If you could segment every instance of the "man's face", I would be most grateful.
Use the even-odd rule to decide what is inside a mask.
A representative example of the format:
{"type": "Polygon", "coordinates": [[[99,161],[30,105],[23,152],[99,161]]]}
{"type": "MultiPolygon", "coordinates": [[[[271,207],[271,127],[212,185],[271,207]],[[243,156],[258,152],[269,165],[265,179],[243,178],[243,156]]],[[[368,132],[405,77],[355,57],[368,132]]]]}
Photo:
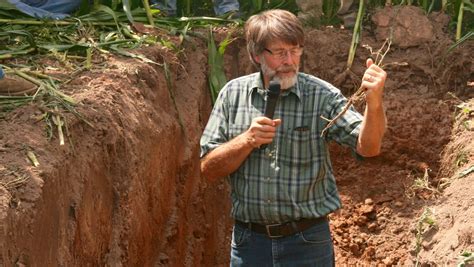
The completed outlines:
{"type": "Polygon", "coordinates": [[[281,83],[281,89],[287,89],[295,85],[299,68],[300,59],[302,51],[302,47],[287,44],[282,42],[274,42],[267,46],[263,52],[263,53],[256,57],[256,61],[260,64],[266,83],[273,79],[281,83]]]}

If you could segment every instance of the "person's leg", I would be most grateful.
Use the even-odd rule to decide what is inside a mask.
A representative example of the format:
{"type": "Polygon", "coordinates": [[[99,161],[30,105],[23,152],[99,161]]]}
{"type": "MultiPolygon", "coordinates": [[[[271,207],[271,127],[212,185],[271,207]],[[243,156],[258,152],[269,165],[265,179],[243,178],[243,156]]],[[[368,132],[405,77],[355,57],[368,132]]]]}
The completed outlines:
{"type": "Polygon", "coordinates": [[[79,8],[81,4],[81,0],[22,0],[22,2],[31,6],[34,7],[45,10],[52,13],[58,13],[69,14],[73,12],[79,8]]]}
{"type": "Polygon", "coordinates": [[[214,0],[214,10],[216,15],[220,16],[233,11],[238,12],[239,10],[239,1],[237,0],[214,0]]]}
{"type": "Polygon", "coordinates": [[[21,2],[23,2],[31,6],[38,7],[42,5],[48,1],[49,0],[21,0],[21,2]]]}
{"type": "Polygon", "coordinates": [[[272,240],[268,238],[264,235],[253,232],[238,225],[235,225],[232,233],[231,252],[230,266],[233,267],[254,266],[261,267],[268,267],[272,266],[272,240]]]}
{"type": "Polygon", "coordinates": [[[69,13],[75,10],[75,8],[79,7],[80,3],[75,2],[66,4],[64,7],[59,7],[59,10],[55,8],[50,8],[46,6],[45,10],[45,5],[54,0],[6,0],[11,4],[15,6],[18,10],[24,13],[33,17],[40,18],[63,19],[69,16],[69,13]]]}
{"type": "Polygon", "coordinates": [[[275,266],[285,267],[298,266],[307,266],[330,267],[334,267],[334,250],[328,221],[323,221],[308,229],[292,236],[280,239],[276,239],[273,256],[275,260],[275,266]]]}
{"type": "Polygon", "coordinates": [[[167,14],[165,15],[172,16],[176,16],[177,14],[177,1],[175,0],[151,0],[150,3],[153,7],[154,8],[158,9],[163,12],[167,14]]]}

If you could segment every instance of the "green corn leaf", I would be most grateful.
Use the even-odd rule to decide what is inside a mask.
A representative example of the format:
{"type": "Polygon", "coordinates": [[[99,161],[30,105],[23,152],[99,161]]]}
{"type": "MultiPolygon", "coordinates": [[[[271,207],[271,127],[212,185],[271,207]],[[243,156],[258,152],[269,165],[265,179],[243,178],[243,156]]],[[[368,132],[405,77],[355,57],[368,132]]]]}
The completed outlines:
{"type": "Polygon", "coordinates": [[[474,165],[470,167],[459,174],[459,178],[460,178],[464,177],[473,172],[474,172],[474,165]]]}
{"type": "Polygon", "coordinates": [[[23,48],[12,50],[0,50],[0,59],[12,58],[13,57],[16,55],[25,55],[33,52],[36,51],[36,48],[32,48],[24,47],[23,48]]]}
{"type": "Polygon", "coordinates": [[[18,10],[15,5],[14,5],[7,1],[0,1],[0,9],[5,10],[18,10]]]}
{"type": "Polygon", "coordinates": [[[131,11],[131,6],[129,0],[123,0],[123,9],[130,23],[134,23],[134,19],[131,11]]]}
{"type": "Polygon", "coordinates": [[[125,56],[142,60],[144,62],[153,64],[162,66],[161,65],[163,64],[160,64],[154,61],[149,59],[145,56],[141,54],[132,53],[125,50],[117,47],[118,46],[111,46],[110,48],[118,54],[125,56]]]}
{"type": "Polygon", "coordinates": [[[60,52],[68,50],[69,51],[77,51],[84,50],[84,51],[90,47],[92,45],[85,43],[78,43],[74,44],[55,44],[57,45],[50,44],[38,45],[38,48],[41,48],[50,51],[55,51],[60,52]]]}
{"type": "Polygon", "coordinates": [[[222,42],[220,48],[218,49],[215,44],[211,27],[209,27],[208,48],[208,64],[210,68],[209,73],[210,71],[209,78],[209,83],[211,94],[211,99],[213,104],[217,98],[218,93],[225,84],[227,82],[227,78],[225,74],[223,66],[224,66],[224,62],[223,58],[224,54],[225,46],[227,46],[229,42],[225,40],[222,42]]]}
{"type": "Polygon", "coordinates": [[[120,0],[112,0],[111,3],[111,8],[114,10],[116,10],[118,5],[120,2],[120,0]]]}
{"type": "Polygon", "coordinates": [[[474,3],[472,2],[470,1],[472,0],[464,0],[464,10],[471,12],[473,12],[474,14],[474,3]]]}
{"type": "Polygon", "coordinates": [[[12,31],[8,31],[0,32],[0,37],[4,36],[8,36],[17,35],[25,37],[27,41],[31,47],[37,47],[35,39],[31,33],[27,31],[19,30],[10,30],[12,31]]]}
{"type": "Polygon", "coordinates": [[[470,39],[474,38],[474,31],[470,31],[452,45],[448,50],[448,52],[450,52],[455,48],[457,47],[464,42],[470,39]]]}
{"type": "Polygon", "coordinates": [[[110,7],[103,5],[97,5],[95,8],[96,11],[101,11],[106,13],[113,17],[114,21],[118,31],[120,32],[120,29],[119,22],[118,18],[115,13],[110,7]]]}

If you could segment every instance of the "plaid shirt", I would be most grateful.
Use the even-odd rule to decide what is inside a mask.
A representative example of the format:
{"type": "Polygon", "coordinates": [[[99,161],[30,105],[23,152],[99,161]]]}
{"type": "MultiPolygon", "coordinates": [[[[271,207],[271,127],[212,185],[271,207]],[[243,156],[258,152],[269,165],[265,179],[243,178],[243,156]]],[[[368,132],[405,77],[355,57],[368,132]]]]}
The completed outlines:
{"type": "MultiPolygon", "coordinates": [[[[327,122],[320,117],[333,118],[342,110],[347,101],[340,91],[327,82],[310,75],[299,73],[296,86],[283,91],[277,104],[274,117],[282,120],[273,142],[264,149],[254,149],[238,170],[230,174],[229,181],[231,186],[232,214],[234,218],[241,221],[265,224],[279,223],[306,218],[314,218],[323,216],[341,207],[341,203],[337,189],[328,151],[328,141],[333,140],[340,144],[348,146],[355,150],[362,120],[362,116],[351,107],[328,131],[325,137],[319,137],[327,122]]],[[[226,142],[247,130],[255,117],[263,116],[266,98],[260,73],[254,73],[231,81],[221,90],[201,139],[201,157],[221,144],[226,142]]]]}

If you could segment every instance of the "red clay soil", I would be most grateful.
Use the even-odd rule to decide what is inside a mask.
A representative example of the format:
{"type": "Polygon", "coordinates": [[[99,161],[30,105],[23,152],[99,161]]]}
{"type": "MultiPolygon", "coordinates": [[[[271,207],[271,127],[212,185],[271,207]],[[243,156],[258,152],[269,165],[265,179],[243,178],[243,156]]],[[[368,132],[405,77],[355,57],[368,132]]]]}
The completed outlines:
{"type": "MultiPolygon", "coordinates": [[[[163,65],[147,64],[134,59],[109,57],[103,68],[81,73],[63,89],[81,103],[76,108],[93,127],[71,114],[66,114],[68,136],[66,145],[60,147],[57,132],[48,140],[45,121],[37,119],[44,111],[41,106],[33,104],[16,109],[0,122],[0,265],[15,266],[227,266],[229,258],[230,198],[226,182],[210,183],[199,177],[199,139],[211,109],[207,78],[207,50],[205,42],[196,39],[184,43],[184,52],[178,57],[160,46],[141,50],[148,58],[170,67],[171,79],[167,82],[163,65]],[[40,164],[35,168],[27,158],[29,150],[35,154],[40,164]]],[[[345,148],[331,145],[331,155],[344,208],[330,216],[338,266],[368,264],[413,266],[418,262],[427,266],[459,263],[461,251],[474,251],[472,195],[474,154],[473,139],[474,119],[473,56],[473,41],[446,53],[452,42],[445,15],[433,14],[428,17],[413,9],[395,10],[386,9],[374,16],[374,23],[365,28],[361,42],[377,49],[382,45],[386,27],[393,27],[399,34],[384,61],[389,77],[386,85],[385,102],[388,126],[381,156],[358,163],[345,148]],[[431,25],[431,36],[417,35],[413,27],[431,25]],[[464,105],[464,112],[459,110],[458,105],[464,105]]],[[[354,90],[364,70],[364,63],[369,54],[367,49],[359,46],[351,72],[345,71],[351,32],[342,28],[308,29],[302,71],[318,76],[338,86],[349,97],[354,90]]],[[[240,38],[231,44],[226,53],[226,72],[230,79],[253,71],[245,50],[244,41],[240,38]]],[[[363,102],[356,106],[362,111],[363,102]]]]}

